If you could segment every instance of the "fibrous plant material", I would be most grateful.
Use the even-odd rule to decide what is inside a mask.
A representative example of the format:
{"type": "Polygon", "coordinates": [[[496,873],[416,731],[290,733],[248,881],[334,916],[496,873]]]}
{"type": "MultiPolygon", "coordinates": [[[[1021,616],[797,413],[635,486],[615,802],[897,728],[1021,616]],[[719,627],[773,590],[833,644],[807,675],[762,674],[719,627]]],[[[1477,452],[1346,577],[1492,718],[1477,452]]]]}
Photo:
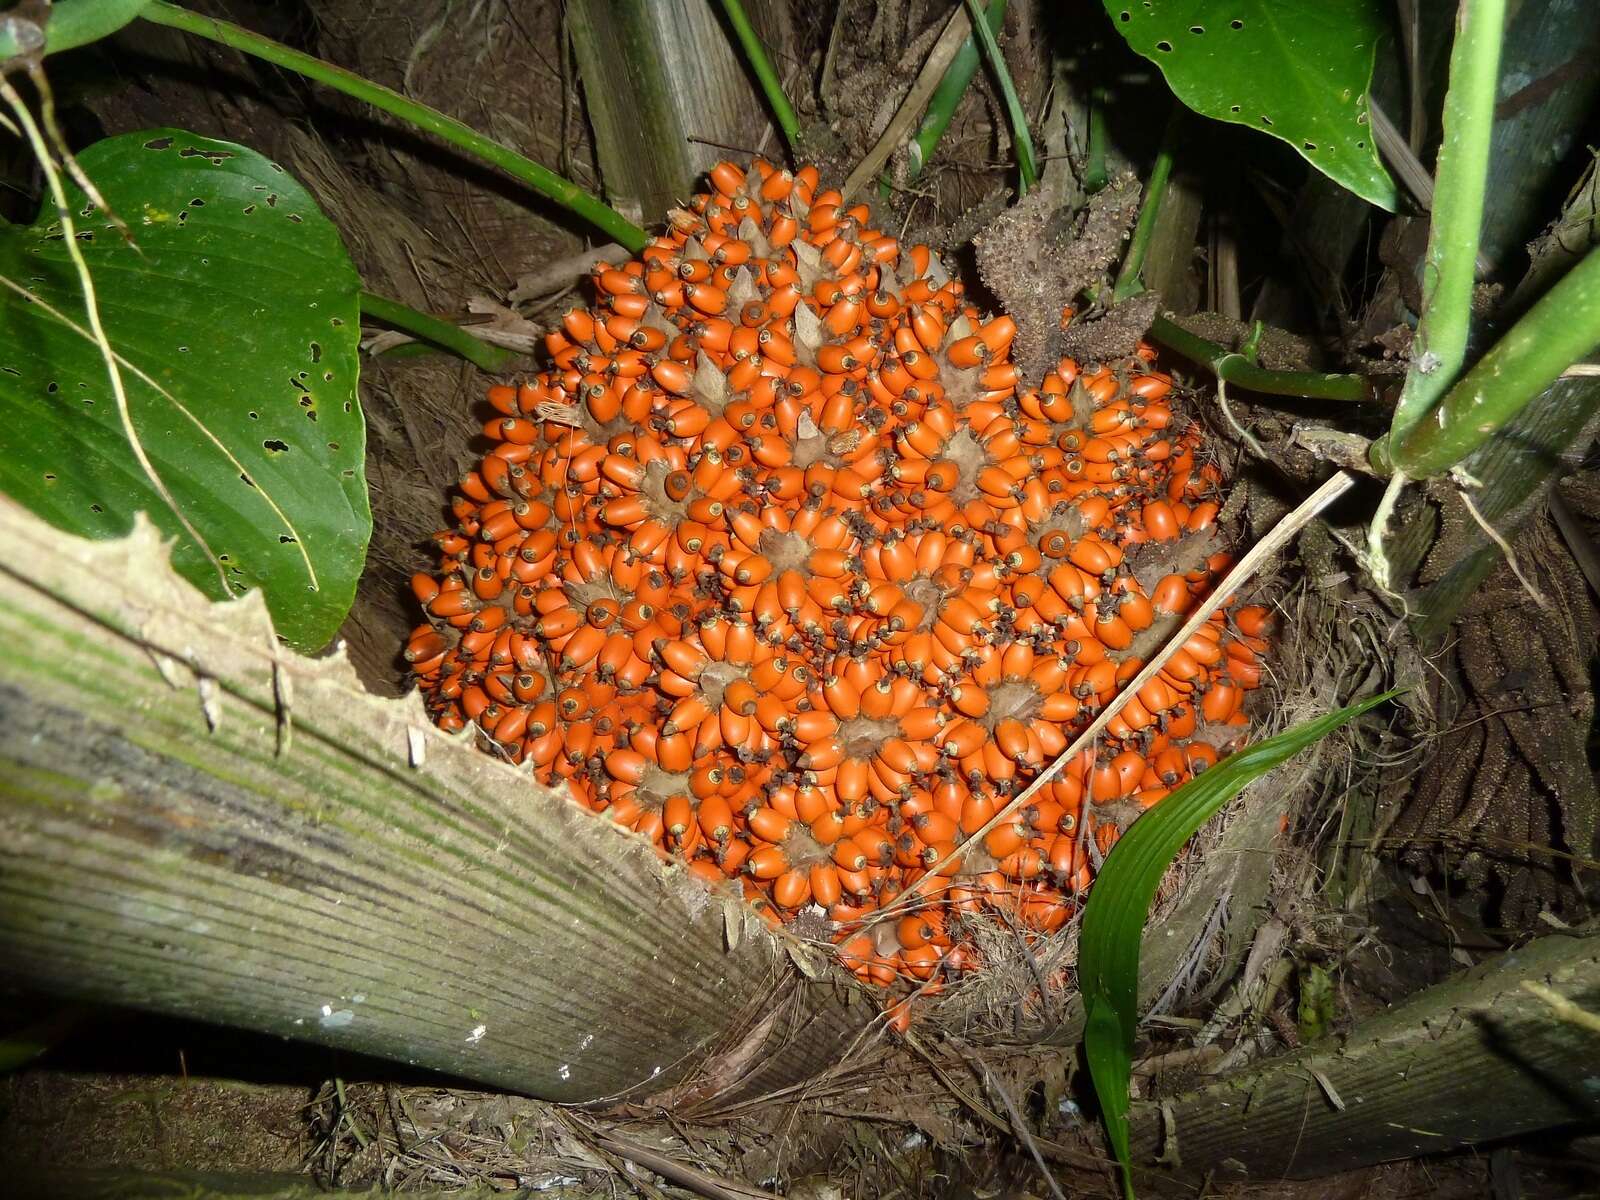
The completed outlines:
{"type": "Polygon", "coordinates": [[[899,1022],[908,988],[927,993],[983,959],[966,929],[996,912],[1031,938],[1059,930],[1076,910],[1100,857],[1141,812],[1243,739],[1245,692],[1258,685],[1270,621],[1260,607],[1217,613],[1110,722],[1102,743],[1078,756],[1013,819],[974,837],[1132,678],[1231,562],[1215,527],[1221,480],[1148,347],[1100,367],[1058,357],[1031,387],[1009,357],[1016,326],[1008,315],[985,320],[926,246],[903,248],[805,168],[792,174],[758,160],[747,172],[727,163],[635,261],[595,269],[596,306],[571,310],[547,342],[553,366],[525,384],[491,389],[493,448],[462,483],[436,572],[413,579],[428,618],[405,649],[434,717],[448,729],[475,722],[495,749],[640,833],[712,884],[732,877],[774,925],[811,911],[859,978],[887,987],[899,1022]],[[874,914],[920,880],[918,903],[877,921],[874,914]]]}
{"type": "Polygon", "coordinates": [[[1447,652],[1465,693],[1453,704],[1443,695],[1448,720],[1392,831],[1405,845],[1408,862],[1424,870],[1442,862],[1447,873],[1475,887],[1490,887],[1492,915],[1504,927],[1537,929],[1540,911],[1569,916],[1583,912],[1585,892],[1592,889],[1600,810],[1589,754],[1594,698],[1590,671],[1600,629],[1586,580],[1547,523],[1538,523],[1518,542],[1516,560],[1538,596],[1530,595],[1508,564],[1489,578],[1455,624],[1458,636],[1447,652]]]}
{"type": "MultiPolygon", "coordinates": [[[[1076,216],[1062,206],[1060,197],[1049,187],[1038,189],[1001,214],[973,243],[980,276],[1018,323],[1015,357],[1025,379],[1038,378],[1065,354],[1069,335],[1060,319],[1063,307],[1085,290],[1109,292],[1109,281],[1138,213],[1141,190],[1137,179],[1124,175],[1093,197],[1076,216]]],[[[1091,347],[1099,351],[1092,357],[1107,360],[1133,353],[1152,315],[1144,304],[1142,324],[1128,325],[1122,321],[1108,349],[1104,341],[1092,340],[1097,323],[1072,327],[1070,337],[1082,351],[1091,347]]]]}

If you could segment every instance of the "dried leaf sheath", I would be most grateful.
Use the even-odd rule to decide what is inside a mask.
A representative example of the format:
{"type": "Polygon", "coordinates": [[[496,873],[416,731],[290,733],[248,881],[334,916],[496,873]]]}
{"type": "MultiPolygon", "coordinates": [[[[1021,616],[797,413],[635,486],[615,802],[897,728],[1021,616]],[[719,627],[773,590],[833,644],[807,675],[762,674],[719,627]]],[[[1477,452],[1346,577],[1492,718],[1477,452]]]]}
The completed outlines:
{"type": "MultiPolygon", "coordinates": [[[[381,701],[362,692],[342,655],[311,661],[277,649],[257,598],[214,607],[173,576],[148,524],[127,540],[94,544],[58,535],[7,501],[0,522],[0,638],[13,649],[0,669],[0,950],[14,980],[47,990],[290,1036],[384,1056],[553,1099],[580,1101],[659,1091],[686,1078],[723,1044],[744,1007],[799,979],[773,940],[752,929],[735,952],[725,950],[719,907],[697,883],[670,875],[638,840],[581,812],[464,743],[433,731],[415,701],[381,701]],[[273,663],[293,681],[293,745],[278,758],[273,663]],[[211,734],[200,702],[198,678],[216,679],[220,720],[211,734]],[[422,766],[407,765],[411,730],[421,731],[422,766]]],[[[829,988],[799,991],[783,1051],[750,1086],[776,1086],[822,1068],[858,1027],[829,988]]]]}

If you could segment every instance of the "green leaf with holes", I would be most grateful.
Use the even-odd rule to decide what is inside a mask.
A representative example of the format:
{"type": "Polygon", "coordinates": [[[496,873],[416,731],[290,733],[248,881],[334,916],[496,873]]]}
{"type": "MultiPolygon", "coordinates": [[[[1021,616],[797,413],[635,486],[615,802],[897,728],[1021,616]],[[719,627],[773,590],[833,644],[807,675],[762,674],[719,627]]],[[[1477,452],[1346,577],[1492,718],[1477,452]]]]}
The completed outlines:
{"type": "Polygon", "coordinates": [[[1395,696],[1390,691],[1301,724],[1233,754],[1170,793],[1135,821],[1111,849],[1089,892],[1079,941],[1078,960],[1079,985],[1085,1005],[1084,1047],[1092,1082],[1113,1149],[1123,1167],[1125,1195],[1132,1197],[1128,1115],[1130,1106],[1129,1087],[1137,1021],[1137,999],[1142,933],[1153,898],[1173,859],[1203,823],[1250,783],[1358,716],[1395,696]]]}
{"type": "Polygon", "coordinates": [[[352,603],[372,526],[364,478],[364,424],[357,397],[359,280],[336,230],[306,191],[280,167],[245,147],[166,128],[107,139],[84,150],[78,161],[129,229],[132,245],[69,184],[69,206],[126,394],[126,415],[156,479],[139,462],[86,311],[84,294],[52,203],[31,226],[0,229],[0,489],[66,531],[104,539],[125,534],[140,509],[175,540],[174,566],[204,591],[219,598],[261,588],[280,634],[296,647],[319,648],[333,636],[352,603]]]}
{"type": "Polygon", "coordinates": [[[1314,3],[1286,4],[1281,0],[1104,0],[1110,19],[1135,51],[1157,63],[1178,99],[1204,116],[1253,127],[1285,141],[1324,174],[1362,198],[1392,212],[1396,202],[1396,187],[1378,157],[1367,113],[1367,96],[1385,9],[1382,0],[1318,0],[1314,3]]]}

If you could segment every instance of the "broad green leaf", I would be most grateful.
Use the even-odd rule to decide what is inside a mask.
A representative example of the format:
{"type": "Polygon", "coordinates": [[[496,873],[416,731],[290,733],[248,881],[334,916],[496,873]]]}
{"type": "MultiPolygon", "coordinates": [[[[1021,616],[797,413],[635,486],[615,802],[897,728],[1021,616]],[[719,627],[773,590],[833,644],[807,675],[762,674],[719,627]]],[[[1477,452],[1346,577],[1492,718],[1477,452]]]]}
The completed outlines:
{"type": "Polygon", "coordinates": [[[1128,1122],[1130,1078],[1137,1020],[1137,990],[1142,933],[1155,892],[1177,853],[1205,822],[1245,786],[1346,723],[1396,694],[1391,691],[1304,723],[1232,755],[1174,791],[1141,816],[1114,845],[1088,894],[1079,944],[1078,979],[1086,1007],[1085,1050],[1091,1077],[1112,1146],[1123,1166],[1126,1195],[1132,1196],[1128,1122]]]}
{"type": "Polygon", "coordinates": [[[359,280],[336,231],[305,190],[278,166],[242,146],[164,129],[106,139],[80,154],[80,164],[132,231],[133,246],[72,187],[68,196],[109,341],[119,356],[131,422],[156,474],[201,540],[192,539],[138,462],[128,441],[100,350],[89,335],[84,296],[51,204],[32,226],[0,229],[0,489],[64,530],[101,539],[125,534],[140,509],[176,541],[174,566],[215,598],[261,588],[280,634],[297,647],[317,649],[331,639],[353,599],[372,525],[364,480],[364,423],[356,396],[359,280]]]}
{"type": "Polygon", "coordinates": [[[1395,185],[1378,158],[1367,114],[1367,98],[1384,9],[1378,0],[1319,0],[1315,3],[1287,4],[1280,0],[1105,0],[1106,10],[1133,50],[1159,65],[1175,95],[1193,110],[1214,119],[1247,125],[1286,141],[1316,168],[1363,199],[1392,212],[1396,202],[1395,185]]]}
{"type": "Polygon", "coordinates": [[[0,61],[39,50],[41,43],[46,54],[72,49],[108,36],[132,21],[152,0],[54,0],[43,28],[27,17],[20,17],[14,12],[0,13],[0,61]]]}

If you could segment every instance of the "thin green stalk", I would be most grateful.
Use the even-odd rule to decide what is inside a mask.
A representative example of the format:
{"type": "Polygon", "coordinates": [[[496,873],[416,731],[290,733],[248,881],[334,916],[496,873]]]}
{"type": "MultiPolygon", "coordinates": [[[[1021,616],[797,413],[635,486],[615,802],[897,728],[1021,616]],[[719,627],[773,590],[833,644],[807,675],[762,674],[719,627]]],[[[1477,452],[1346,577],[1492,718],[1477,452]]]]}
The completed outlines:
{"type": "Polygon", "coordinates": [[[1127,299],[1144,290],[1141,273],[1154,234],[1166,188],[1170,178],[1185,108],[1181,103],[1175,103],[1166,126],[1155,162],[1145,188],[1140,210],[1130,244],[1113,287],[1113,303],[1127,299]]]}
{"type": "Polygon", "coordinates": [[[721,0],[721,5],[770,106],[791,151],[799,149],[800,131],[798,117],[788,99],[771,58],[750,22],[740,0],[721,0]]]}
{"type": "Polygon", "coordinates": [[[503,348],[492,345],[472,336],[457,326],[400,303],[363,290],[359,297],[362,314],[454,353],[485,371],[497,372],[504,371],[514,356],[503,348]]]}
{"type": "Polygon", "coordinates": [[[1381,467],[1386,464],[1410,478],[1425,478],[1445,473],[1479,447],[1574,364],[1600,347],[1600,250],[1591,250],[1508,331],[1443,398],[1433,418],[1396,437],[1382,439],[1373,447],[1372,462],[1381,467]]]}
{"type": "Polygon", "coordinates": [[[464,151],[494,165],[591,224],[631,251],[641,250],[649,241],[646,232],[570,181],[433,108],[407,98],[389,88],[226,21],[203,16],[161,0],[155,0],[139,14],[150,22],[175,28],[234,48],[339,90],[437,136],[464,151]]]}
{"type": "Polygon", "coordinates": [[[993,70],[1005,103],[1011,128],[1019,173],[1019,196],[1036,186],[1037,176],[1033,147],[1025,113],[1005,60],[978,0],[965,0],[972,30],[993,70]]]}
{"type": "Polygon", "coordinates": [[[1393,418],[1392,435],[1400,439],[1422,422],[1459,377],[1467,351],[1476,262],[1481,231],[1507,0],[1461,0],[1442,120],[1442,141],[1437,157],[1430,237],[1422,275],[1422,308],[1412,348],[1412,364],[1393,418]]]}
{"type": "Polygon", "coordinates": [[[413,358],[424,358],[444,352],[430,343],[422,341],[407,341],[380,351],[376,356],[390,361],[413,358]]]}
{"type": "MultiPolygon", "coordinates": [[[[908,179],[915,179],[931,158],[937,145],[947,130],[980,65],[980,50],[970,33],[958,50],[933,96],[909,148],[908,159],[908,179]]],[[[990,0],[985,21],[992,34],[1002,29],[1008,0],[990,0]]]]}
{"type": "Polygon", "coordinates": [[[1314,372],[1275,371],[1259,367],[1243,355],[1195,335],[1166,317],[1157,315],[1152,324],[1149,336],[1164,346],[1206,367],[1220,380],[1260,393],[1362,403],[1377,400],[1368,380],[1363,376],[1314,372]]]}

